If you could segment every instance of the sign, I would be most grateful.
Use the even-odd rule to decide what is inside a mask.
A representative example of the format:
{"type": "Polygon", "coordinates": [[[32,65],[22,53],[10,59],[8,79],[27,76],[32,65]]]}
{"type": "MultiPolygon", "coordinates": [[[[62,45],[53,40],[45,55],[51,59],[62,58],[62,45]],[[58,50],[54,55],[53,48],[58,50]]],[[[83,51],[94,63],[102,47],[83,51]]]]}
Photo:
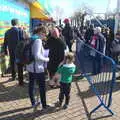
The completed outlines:
{"type": "Polygon", "coordinates": [[[4,38],[4,34],[8,28],[9,29],[11,26],[11,19],[16,18],[19,20],[21,25],[27,27],[29,26],[30,22],[30,12],[28,4],[24,3],[26,2],[21,2],[17,0],[18,1],[12,0],[0,0],[0,46],[3,42],[4,38]]]}
{"type": "Polygon", "coordinates": [[[1,17],[0,18],[0,20],[9,20],[9,22],[12,18],[16,18],[20,20],[21,21],[23,21],[29,23],[29,19],[30,15],[29,6],[23,2],[19,2],[14,0],[15,1],[7,0],[0,0],[0,16],[3,16],[1,17]]]}
{"type": "Polygon", "coordinates": [[[3,49],[4,35],[7,30],[11,27],[11,21],[13,18],[17,18],[19,21],[21,26],[25,26],[23,27],[28,28],[30,24],[30,13],[29,6],[25,1],[27,0],[0,0],[0,74],[5,71],[8,61],[5,60],[5,57],[3,53],[3,49]]]}

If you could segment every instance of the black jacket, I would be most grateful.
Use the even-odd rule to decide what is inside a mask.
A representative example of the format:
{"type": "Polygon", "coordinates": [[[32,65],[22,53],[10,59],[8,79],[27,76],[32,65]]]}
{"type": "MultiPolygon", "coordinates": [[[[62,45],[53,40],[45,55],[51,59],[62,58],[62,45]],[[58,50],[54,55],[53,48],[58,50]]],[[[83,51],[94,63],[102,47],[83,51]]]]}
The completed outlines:
{"type": "Polygon", "coordinates": [[[19,28],[13,27],[12,28],[7,31],[6,31],[4,39],[4,50],[7,55],[7,46],[9,51],[11,53],[15,53],[15,51],[17,44],[20,39],[22,39],[22,32],[19,28]]]}
{"type": "Polygon", "coordinates": [[[89,42],[89,41],[94,34],[94,30],[89,28],[89,30],[88,28],[85,34],[85,38],[87,45],[89,42]]]}
{"type": "Polygon", "coordinates": [[[65,41],[69,41],[73,40],[73,31],[69,24],[67,24],[63,30],[62,33],[63,37],[64,35],[65,41]]]}
{"type": "Polygon", "coordinates": [[[49,53],[50,62],[53,63],[60,63],[64,58],[64,51],[66,47],[65,43],[64,42],[64,41],[59,38],[56,39],[52,37],[50,37],[47,42],[48,49],[50,50],[49,53]]]}

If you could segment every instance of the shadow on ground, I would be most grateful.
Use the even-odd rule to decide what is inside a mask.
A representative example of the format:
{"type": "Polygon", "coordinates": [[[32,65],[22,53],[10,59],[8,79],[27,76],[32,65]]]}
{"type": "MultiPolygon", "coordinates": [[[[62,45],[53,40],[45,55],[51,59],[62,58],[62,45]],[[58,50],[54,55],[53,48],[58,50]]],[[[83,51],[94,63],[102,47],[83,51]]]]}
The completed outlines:
{"type": "Polygon", "coordinates": [[[44,115],[47,114],[45,115],[50,114],[60,111],[58,110],[62,110],[61,109],[57,109],[54,107],[52,107],[45,111],[39,110],[34,109],[30,107],[26,107],[26,108],[17,109],[13,110],[0,113],[0,117],[1,119],[0,120],[34,120],[34,119],[44,115]],[[25,113],[22,111],[29,110],[32,109],[31,112],[27,113],[25,113]],[[10,114],[14,114],[10,116],[9,117],[10,114]],[[7,115],[7,117],[3,117],[6,116],[7,115]]]}
{"type": "MultiPolygon", "coordinates": [[[[112,117],[113,116],[108,113],[108,115],[104,115],[102,113],[105,113],[103,111],[99,111],[99,108],[97,112],[94,113],[99,115],[101,114],[101,116],[100,117],[97,117],[95,116],[95,118],[93,118],[93,115],[90,115],[89,111],[86,103],[85,100],[85,99],[96,95],[92,92],[92,88],[91,87],[89,87],[89,90],[82,92],[79,85],[78,82],[75,82],[78,92],[78,94],[82,101],[82,104],[83,104],[85,111],[85,113],[86,113],[88,120],[99,120],[99,119],[105,119],[105,118],[112,117]],[[99,112],[98,111],[99,111],[99,112]]],[[[120,84],[119,84],[120,85],[120,84]]],[[[96,106],[95,107],[96,107],[96,106]]]]}
{"type": "MultiPolygon", "coordinates": [[[[105,82],[102,82],[98,83],[94,83],[93,86],[96,87],[96,90],[99,91],[100,94],[98,95],[105,95],[109,93],[110,89],[110,87],[108,87],[111,83],[112,82],[108,82],[104,83],[105,82]]],[[[87,90],[80,93],[80,96],[81,94],[84,98],[88,98],[91,97],[96,96],[90,84],[89,89],[87,89],[87,90]]],[[[116,80],[116,82],[113,88],[113,92],[116,92],[120,90],[120,80],[116,80]]],[[[78,83],[79,85],[79,82],[78,83]]]]}
{"type": "MultiPolygon", "coordinates": [[[[2,82],[0,82],[0,102],[12,101],[20,99],[24,99],[29,97],[28,92],[28,82],[30,81],[26,80],[25,79],[26,84],[25,82],[24,86],[19,86],[17,82],[14,83],[16,84],[10,85],[12,81],[11,78],[7,78],[9,79],[2,82]],[[4,85],[7,84],[9,85],[4,85]]],[[[54,89],[55,88],[51,88],[48,84],[49,84],[47,80],[46,83],[46,90],[49,91],[54,89]]],[[[36,83],[35,90],[35,94],[38,95],[39,89],[36,83]]],[[[55,89],[57,89],[56,87],[55,89]]]]}

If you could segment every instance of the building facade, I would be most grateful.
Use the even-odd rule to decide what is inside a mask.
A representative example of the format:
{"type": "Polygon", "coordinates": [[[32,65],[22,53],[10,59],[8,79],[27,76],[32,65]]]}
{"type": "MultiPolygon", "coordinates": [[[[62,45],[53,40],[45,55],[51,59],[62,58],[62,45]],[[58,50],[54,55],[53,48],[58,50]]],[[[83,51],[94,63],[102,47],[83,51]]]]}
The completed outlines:
{"type": "Polygon", "coordinates": [[[21,26],[26,28],[27,29],[29,28],[30,24],[30,10],[29,5],[26,1],[25,3],[25,0],[0,0],[0,74],[3,73],[8,66],[9,62],[9,58],[8,57],[4,55],[3,48],[4,39],[4,35],[7,29],[8,30],[11,26],[11,19],[15,18],[19,19],[20,25],[21,26]]]}

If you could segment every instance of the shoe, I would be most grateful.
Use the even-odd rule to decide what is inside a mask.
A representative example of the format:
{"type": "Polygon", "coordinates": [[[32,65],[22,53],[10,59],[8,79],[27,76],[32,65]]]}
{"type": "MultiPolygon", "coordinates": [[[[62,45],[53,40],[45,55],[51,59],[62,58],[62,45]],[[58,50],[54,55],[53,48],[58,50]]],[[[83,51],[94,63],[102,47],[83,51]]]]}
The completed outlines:
{"type": "Polygon", "coordinates": [[[42,108],[42,112],[46,112],[52,107],[50,105],[46,105],[46,106],[42,108]]]}
{"type": "Polygon", "coordinates": [[[37,107],[40,103],[40,102],[33,104],[32,107],[33,108],[37,107]]]}
{"type": "Polygon", "coordinates": [[[68,107],[68,105],[66,104],[64,104],[63,109],[67,109],[68,107]]]}
{"type": "Polygon", "coordinates": [[[47,105],[43,108],[48,109],[52,107],[49,105],[47,105]]]}
{"type": "Polygon", "coordinates": [[[59,101],[55,103],[55,107],[61,107],[62,103],[60,103],[59,101]]]}

